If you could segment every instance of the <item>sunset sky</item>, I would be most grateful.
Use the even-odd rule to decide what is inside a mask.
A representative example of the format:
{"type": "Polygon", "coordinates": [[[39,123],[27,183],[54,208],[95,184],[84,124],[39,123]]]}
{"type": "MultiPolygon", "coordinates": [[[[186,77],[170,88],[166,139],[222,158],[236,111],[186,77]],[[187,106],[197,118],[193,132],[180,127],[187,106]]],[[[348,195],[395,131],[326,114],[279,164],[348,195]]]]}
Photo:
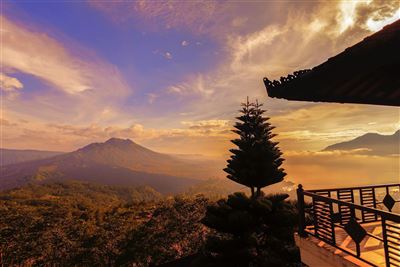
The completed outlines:
{"type": "Polygon", "coordinates": [[[122,2],[87,1],[1,1],[1,69],[0,78],[1,94],[1,147],[12,148],[70,151],[92,142],[104,141],[111,137],[129,138],[145,146],[161,152],[199,154],[226,159],[233,135],[230,131],[240,103],[248,96],[264,103],[287,158],[287,167],[293,177],[314,177],[334,165],[340,176],[386,181],[399,179],[399,157],[364,156],[350,153],[324,153],[319,151],[328,145],[353,138],[369,132],[391,134],[400,128],[400,108],[381,106],[295,102],[268,98],[262,80],[264,76],[274,79],[300,69],[312,67],[321,63],[390,23],[400,18],[400,5],[399,1],[208,1],[141,1],[122,2]]]}

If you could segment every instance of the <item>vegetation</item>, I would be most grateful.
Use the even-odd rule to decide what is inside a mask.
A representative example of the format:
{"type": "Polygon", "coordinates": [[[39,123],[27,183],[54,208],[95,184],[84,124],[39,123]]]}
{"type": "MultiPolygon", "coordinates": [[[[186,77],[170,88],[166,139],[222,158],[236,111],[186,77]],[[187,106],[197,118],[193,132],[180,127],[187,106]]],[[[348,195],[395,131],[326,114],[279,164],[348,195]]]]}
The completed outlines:
{"type": "Polygon", "coordinates": [[[200,221],[205,215],[206,206],[210,204],[207,199],[200,196],[195,198],[188,198],[176,197],[169,201],[162,203],[152,214],[151,219],[147,221],[129,234],[123,245],[122,254],[119,258],[118,263],[124,265],[128,263],[143,263],[145,266],[154,264],[156,265],[194,254],[200,249],[209,231],[200,221]]]}
{"type": "Polygon", "coordinates": [[[230,150],[233,154],[225,170],[228,174],[228,178],[251,189],[251,197],[247,197],[244,193],[235,193],[208,207],[203,223],[217,232],[208,236],[202,255],[194,262],[194,266],[236,266],[240,267],[253,266],[301,266],[299,249],[295,245],[293,233],[296,222],[296,207],[287,201],[288,194],[281,194],[264,196],[260,188],[282,181],[285,173],[281,166],[283,159],[276,143],[270,140],[275,136],[270,132],[273,128],[262,115],[265,111],[261,109],[261,105],[257,103],[251,103],[247,100],[241,111],[242,115],[238,118],[239,122],[235,124],[235,131],[240,137],[232,141],[239,148],[230,150]]]}
{"type": "Polygon", "coordinates": [[[233,154],[228,161],[228,166],[223,170],[228,173],[227,178],[250,188],[252,197],[260,196],[261,192],[261,188],[282,181],[286,174],[280,167],[283,161],[282,154],[277,146],[278,143],[270,140],[275,136],[271,131],[275,128],[268,122],[269,118],[262,116],[265,110],[261,109],[262,104],[257,103],[250,103],[247,98],[247,102],[242,104],[241,116],[237,117],[238,121],[234,126],[236,129],[232,131],[238,134],[240,137],[231,141],[239,148],[229,150],[233,154]]]}
{"type": "Polygon", "coordinates": [[[288,195],[281,194],[277,195],[263,196],[256,198],[250,198],[242,193],[236,193],[229,196],[228,199],[223,199],[219,201],[214,205],[208,207],[206,216],[203,221],[205,225],[217,231],[217,234],[210,236],[206,243],[203,255],[197,262],[198,266],[296,266],[299,262],[299,252],[297,248],[294,244],[293,233],[293,228],[296,222],[297,216],[295,206],[285,200],[288,195]]]}
{"type": "Polygon", "coordinates": [[[207,200],[201,197],[193,198],[165,198],[149,187],[134,188],[103,186],[77,182],[40,185],[32,185],[0,194],[0,258],[4,266],[22,265],[41,266],[114,266],[118,265],[141,266],[156,264],[193,253],[197,251],[207,231],[199,221],[204,216],[207,200]]]}

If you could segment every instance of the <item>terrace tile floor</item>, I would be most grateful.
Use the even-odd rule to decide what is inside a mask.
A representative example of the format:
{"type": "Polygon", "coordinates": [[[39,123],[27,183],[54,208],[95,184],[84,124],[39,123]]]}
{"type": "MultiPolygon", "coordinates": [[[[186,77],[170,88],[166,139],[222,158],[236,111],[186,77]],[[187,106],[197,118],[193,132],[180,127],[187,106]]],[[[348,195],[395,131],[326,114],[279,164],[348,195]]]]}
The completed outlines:
{"type": "MultiPolygon", "coordinates": [[[[370,236],[366,236],[360,244],[362,258],[371,262],[377,266],[385,266],[384,249],[383,242],[380,241],[370,236]]],[[[356,254],[356,244],[348,234],[343,229],[335,227],[336,242],[338,246],[355,254],[356,254]]],[[[316,238],[312,238],[313,242],[317,242],[318,246],[327,249],[351,262],[355,263],[358,266],[372,266],[359,260],[354,257],[347,254],[341,250],[333,247],[320,240],[316,238]]],[[[369,233],[376,236],[382,238],[382,229],[381,222],[372,222],[374,223],[362,224],[363,228],[369,233]]],[[[399,247],[399,254],[400,252],[400,245],[399,247]]],[[[400,224],[397,225],[400,227],[400,224]]],[[[398,236],[400,237],[400,233],[398,236]]]]}

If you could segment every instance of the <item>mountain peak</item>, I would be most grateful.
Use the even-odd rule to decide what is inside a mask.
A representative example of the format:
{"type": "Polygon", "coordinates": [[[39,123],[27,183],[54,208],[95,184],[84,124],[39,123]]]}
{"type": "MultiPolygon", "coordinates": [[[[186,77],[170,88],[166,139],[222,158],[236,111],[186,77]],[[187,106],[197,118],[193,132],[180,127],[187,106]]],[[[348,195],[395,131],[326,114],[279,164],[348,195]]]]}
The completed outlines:
{"type": "Polygon", "coordinates": [[[373,155],[395,155],[399,154],[399,146],[400,138],[399,140],[400,130],[398,130],[391,135],[384,135],[376,133],[367,133],[354,139],[347,141],[334,144],[327,147],[322,151],[343,150],[366,149],[365,153],[373,155]]]}
{"type": "Polygon", "coordinates": [[[123,145],[127,145],[134,144],[134,142],[132,140],[128,139],[124,139],[112,137],[112,138],[109,139],[104,143],[109,144],[118,145],[122,144],[123,145]]]}
{"type": "Polygon", "coordinates": [[[140,146],[135,143],[131,140],[129,139],[123,139],[113,137],[102,143],[92,143],[81,148],[76,151],[78,151],[87,153],[88,152],[92,153],[93,152],[97,152],[100,150],[106,150],[111,148],[115,148],[120,150],[122,149],[123,150],[135,148],[136,149],[140,146]]]}

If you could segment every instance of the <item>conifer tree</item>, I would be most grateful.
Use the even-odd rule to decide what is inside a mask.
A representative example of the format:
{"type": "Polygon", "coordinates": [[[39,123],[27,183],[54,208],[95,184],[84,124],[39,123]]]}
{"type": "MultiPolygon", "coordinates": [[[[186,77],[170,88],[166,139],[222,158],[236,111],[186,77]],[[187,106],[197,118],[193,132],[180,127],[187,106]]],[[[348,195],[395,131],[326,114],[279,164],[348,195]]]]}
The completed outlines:
{"type": "Polygon", "coordinates": [[[264,110],[258,102],[252,103],[248,100],[242,104],[241,113],[233,131],[240,136],[232,141],[238,148],[231,149],[232,155],[224,171],[228,173],[227,178],[250,188],[251,192],[251,198],[240,192],[229,195],[227,199],[221,199],[213,205],[207,207],[207,211],[202,223],[216,232],[208,237],[203,250],[191,266],[220,266],[241,267],[274,266],[301,266],[299,249],[295,245],[293,233],[297,220],[297,211],[295,206],[287,200],[288,194],[280,194],[264,196],[260,188],[282,181],[286,174],[281,167],[283,160],[282,155],[276,143],[271,140],[275,135],[271,132],[274,127],[268,122],[269,118],[263,117],[264,110]]]}
{"type": "Polygon", "coordinates": [[[229,179],[246,186],[251,189],[252,197],[260,196],[261,188],[276,183],[281,182],[286,174],[281,166],[284,159],[280,157],[282,154],[277,146],[278,143],[271,140],[275,135],[271,131],[275,128],[268,122],[269,118],[263,116],[265,110],[261,109],[262,105],[257,102],[253,103],[249,103],[248,97],[246,103],[242,103],[241,115],[237,118],[238,122],[234,126],[236,130],[232,130],[240,136],[231,142],[238,147],[229,151],[233,154],[228,161],[228,166],[223,170],[228,173],[229,179]]]}

